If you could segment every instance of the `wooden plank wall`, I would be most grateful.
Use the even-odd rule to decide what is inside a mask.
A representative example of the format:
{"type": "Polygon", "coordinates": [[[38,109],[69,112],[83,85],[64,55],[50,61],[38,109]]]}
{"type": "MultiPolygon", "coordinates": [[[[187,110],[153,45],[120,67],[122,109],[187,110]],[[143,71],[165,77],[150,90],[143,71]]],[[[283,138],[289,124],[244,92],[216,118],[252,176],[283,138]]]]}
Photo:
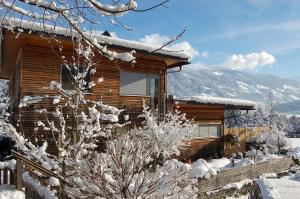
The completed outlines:
{"type": "Polygon", "coordinates": [[[189,119],[193,119],[194,121],[198,123],[213,124],[223,124],[224,118],[224,108],[223,106],[209,105],[193,104],[187,103],[178,103],[173,106],[173,109],[176,109],[186,114],[189,119]]]}
{"type": "MultiPolygon", "coordinates": [[[[221,124],[221,136],[223,135],[224,117],[224,107],[221,106],[209,105],[191,104],[183,102],[184,103],[178,103],[174,102],[176,103],[173,107],[173,109],[176,109],[183,113],[185,113],[188,119],[193,119],[194,122],[200,124],[221,124]]],[[[188,145],[182,152],[181,158],[185,161],[192,161],[196,160],[200,158],[208,158],[217,157],[223,154],[223,144],[221,138],[200,138],[198,139],[191,139],[188,145]]]]}
{"type": "Polygon", "coordinates": [[[211,158],[215,158],[219,157],[222,150],[222,142],[220,138],[202,138],[204,139],[198,138],[200,139],[194,139],[188,140],[186,141],[187,145],[184,149],[181,150],[180,157],[179,159],[185,162],[192,162],[197,160],[200,158],[206,158],[204,159],[211,158]]]}
{"type": "MultiPolygon", "coordinates": [[[[97,71],[92,80],[96,83],[98,78],[102,77],[104,78],[104,82],[95,86],[91,95],[88,95],[87,98],[93,100],[102,100],[104,104],[108,104],[114,106],[131,110],[141,110],[142,100],[149,102],[149,97],[145,96],[119,96],[120,88],[120,71],[125,71],[144,72],[161,76],[159,97],[161,106],[163,103],[163,98],[165,90],[165,75],[161,72],[166,67],[165,62],[146,59],[147,58],[138,59],[136,64],[133,66],[128,63],[122,62],[115,62],[111,61],[106,58],[100,56],[96,59],[97,63],[95,67],[97,71]]],[[[24,45],[22,49],[22,61],[20,97],[31,96],[56,95],[55,91],[51,91],[44,88],[49,87],[51,81],[55,81],[60,82],[60,76],[62,60],[49,48],[29,45],[24,45]]],[[[43,101],[27,108],[22,108],[20,114],[19,113],[21,123],[20,127],[22,132],[33,140],[37,136],[48,142],[50,151],[52,147],[56,148],[52,134],[41,132],[37,134],[33,134],[34,122],[43,119],[34,112],[34,109],[39,108],[53,108],[51,101],[43,101]]],[[[63,56],[73,56],[72,52],[65,52],[63,56]]],[[[134,121],[134,117],[130,119],[134,121]]],[[[137,116],[133,114],[133,117],[137,116]]]]}

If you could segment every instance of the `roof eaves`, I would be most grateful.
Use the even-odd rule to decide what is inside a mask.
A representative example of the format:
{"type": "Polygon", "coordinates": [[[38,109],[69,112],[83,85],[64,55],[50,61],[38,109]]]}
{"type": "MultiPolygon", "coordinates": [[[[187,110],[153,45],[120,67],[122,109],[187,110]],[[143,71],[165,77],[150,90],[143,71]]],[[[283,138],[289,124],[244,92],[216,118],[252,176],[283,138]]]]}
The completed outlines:
{"type": "Polygon", "coordinates": [[[237,110],[256,110],[256,107],[253,105],[237,105],[221,103],[205,102],[201,102],[193,100],[189,100],[179,99],[178,100],[174,100],[175,104],[177,101],[178,103],[183,102],[187,104],[201,105],[216,106],[223,106],[224,108],[224,109],[228,110],[232,109],[237,110]]]}

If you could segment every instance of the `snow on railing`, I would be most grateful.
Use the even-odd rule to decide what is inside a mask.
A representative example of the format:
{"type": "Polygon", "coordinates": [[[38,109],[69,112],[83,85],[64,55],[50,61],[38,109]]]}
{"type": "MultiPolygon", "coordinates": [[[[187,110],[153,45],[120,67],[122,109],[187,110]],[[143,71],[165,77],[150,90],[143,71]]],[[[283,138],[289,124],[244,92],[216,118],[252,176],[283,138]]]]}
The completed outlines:
{"type": "Polygon", "coordinates": [[[26,172],[22,174],[22,178],[25,184],[25,189],[29,189],[33,188],[35,192],[37,192],[39,196],[45,199],[57,199],[58,197],[56,195],[55,191],[50,190],[50,188],[41,184],[42,183],[30,176],[28,172],[26,172]]]}

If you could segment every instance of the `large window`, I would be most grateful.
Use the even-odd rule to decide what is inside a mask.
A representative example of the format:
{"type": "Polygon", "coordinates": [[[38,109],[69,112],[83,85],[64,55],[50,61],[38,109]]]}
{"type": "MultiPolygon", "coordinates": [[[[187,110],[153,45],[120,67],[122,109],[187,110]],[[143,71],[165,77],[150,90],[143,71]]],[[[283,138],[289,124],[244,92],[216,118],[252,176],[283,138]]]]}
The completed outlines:
{"type": "Polygon", "coordinates": [[[156,98],[157,98],[158,92],[159,78],[161,77],[158,75],[152,75],[144,73],[128,72],[121,71],[120,74],[120,95],[143,96],[150,96],[156,98]]]}
{"type": "Polygon", "coordinates": [[[216,137],[220,137],[221,135],[221,125],[197,125],[196,127],[195,125],[191,133],[190,131],[189,137],[192,138],[203,138],[216,137]]]}
{"type": "MultiPolygon", "coordinates": [[[[83,66],[79,66],[79,68],[78,69],[74,69],[76,68],[72,66],[62,65],[61,68],[61,80],[62,88],[66,90],[73,90],[75,86],[75,82],[73,78],[76,74],[77,73],[81,73],[82,75],[85,71],[85,69],[83,66]]],[[[89,89],[89,84],[92,80],[92,77],[90,72],[89,70],[86,76],[83,80],[83,87],[87,90],[85,91],[90,92],[92,91],[90,87],[89,89]]]]}

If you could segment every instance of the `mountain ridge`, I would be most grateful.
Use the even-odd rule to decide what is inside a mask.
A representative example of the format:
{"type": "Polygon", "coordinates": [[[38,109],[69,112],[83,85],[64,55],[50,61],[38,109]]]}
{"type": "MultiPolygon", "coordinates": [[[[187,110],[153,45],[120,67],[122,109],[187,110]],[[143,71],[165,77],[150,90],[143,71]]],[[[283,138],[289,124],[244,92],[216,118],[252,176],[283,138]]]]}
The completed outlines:
{"type": "Polygon", "coordinates": [[[295,102],[300,100],[300,81],[292,78],[279,77],[271,74],[237,71],[225,68],[211,67],[212,68],[184,69],[180,72],[176,73],[170,73],[168,77],[169,85],[169,93],[177,97],[194,96],[199,96],[204,95],[208,96],[243,99],[254,101],[263,106],[269,99],[270,93],[272,93],[272,99],[279,104],[285,104],[283,110],[290,112],[295,112],[295,106],[297,108],[296,113],[300,112],[300,104],[295,102]],[[287,108],[289,103],[293,103],[292,109],[287,108]]]}

